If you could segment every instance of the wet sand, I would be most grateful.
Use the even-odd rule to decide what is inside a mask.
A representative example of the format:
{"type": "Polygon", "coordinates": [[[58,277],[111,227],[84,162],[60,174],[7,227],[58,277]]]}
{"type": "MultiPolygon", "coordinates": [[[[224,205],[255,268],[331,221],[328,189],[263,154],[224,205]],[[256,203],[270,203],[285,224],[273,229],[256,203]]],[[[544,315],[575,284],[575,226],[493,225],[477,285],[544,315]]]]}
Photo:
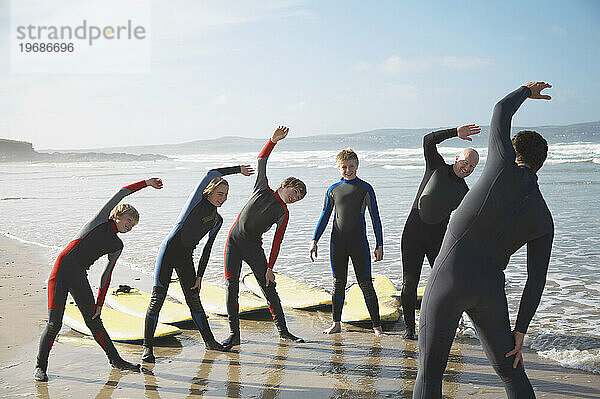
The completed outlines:
{"type": "MultiPolygon", "coordinates": [[[[290,331],[308,340],[303,344],[290,344],[279,340],[272,322],[265,319],[241,320],[242,346],[233,353],[206,352],[198,331],[187,327],[180,336],[156,343],[156,365],[146,364],[144,373],[120,372],[110,368],[104,354],[95,342],[63,327],[50,355],[48,383],[35,383],[32,378],[38,340],[46,319],[46,279],[53,261],[42,249],[0,236],[0,397],[79,398],[167,398],[190,397],[221,398],[410,398],[416,375],[417,343],[401,339],[404,327],[402,322],[385,327],[386,336],[376,339],[368,329],[345,325],[342,335],[324,336],[320,331],[330,323],[331,313],[326,311],[304,312],[285,309],[290,331]]],[[[501,382],[490,366],[477,340],[468,338],[455,339],[444,381],[444,396],[450,398],[505,398],[501,382]]],[[[554,362],[541,358],[531,351],[525,351],[527,372],[539,398],[600,398],[600,375],[564,368],[554,362]]],[[[216,339],[224,338],[228,330],[225,317],[212,316],[210,320],[216,339]]],[[[122,356],[129,360],[140,359],[141,345],[116,344],[122,356]]]]}

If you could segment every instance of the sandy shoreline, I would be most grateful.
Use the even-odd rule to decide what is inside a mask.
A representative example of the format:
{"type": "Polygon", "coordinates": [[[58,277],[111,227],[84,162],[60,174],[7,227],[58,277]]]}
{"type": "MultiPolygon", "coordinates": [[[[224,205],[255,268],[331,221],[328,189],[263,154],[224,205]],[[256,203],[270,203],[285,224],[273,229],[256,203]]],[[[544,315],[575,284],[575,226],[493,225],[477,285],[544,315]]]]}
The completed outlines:
{"type": "MultiPolygon", "coordinates": [[[[242,345],[239,351],[225,354],[205,351],[199,333],[188,328],[177,338],[161,342],[156,349],[157,363],[145,373],[127,373],[111,370],[103,353],[94,341],[63,328],[50,356],[49,383],[35,383],[32,378],[38,340],[46,319],[46,279],[53,261],[45,250],[0,236],[0,397],[32,396],[42,398],[84,397],[155,398],[188,397],[222,398],[226,397],[297,398],[357,398],[411,397],[416,371],[417,344],[400,339],[404,328],[401,322],[387,328],[385,337],[378,339],[364,329],[345,325],[345,332],[332,336],[323,336],[319,331],[331,321],[329,312],[302,312],[285,309],[290,330],[306,339],[308,343],[290,345],[279,341],[273,323],[267,320],[242,320],[242,345]]],[[[462,338],[455,341],[444,382],[444,396],[451,398],[475,397],[492,398],[505,397],[501,382],[490,367],[477,340],[462,338]]],[[[600,398],[600,376],[579,370],[567,369],[528,350],[525,354],[527,372],[539,398],[600,398]]],[[[139,359],[142,350],[140,345],[117,344],[122,356],[129,360],[139,359]]],[[[213,316],[210,320],[215,335],[219,340],[227,334],[226,318],[213,316]]],[[[142,287],[151,281],[142,281],[142,287]]]]}

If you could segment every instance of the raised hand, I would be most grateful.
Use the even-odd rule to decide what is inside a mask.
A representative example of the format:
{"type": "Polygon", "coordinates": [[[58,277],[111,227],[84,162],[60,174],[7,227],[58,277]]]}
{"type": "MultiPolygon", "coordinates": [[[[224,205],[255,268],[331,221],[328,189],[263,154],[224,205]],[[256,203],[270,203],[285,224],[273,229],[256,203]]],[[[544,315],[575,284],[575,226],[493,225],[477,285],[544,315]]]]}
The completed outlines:
{"type": "Polygon", "coordinates": [[[536,99],[541,99],[550,100],[552,96],[540,94],[543,89],[549,88],[553,87],[551,85],[545,82],[539,81],[535,82],[529,82],[522,85],[531,89],[531,94],[529,98],[536,99]]]}
{"type": "Polygon", "coordinates": [[[463,125],[457,128],[459,138],[468,141],[472,141],[472,140],[469,136],[480,133],[481,129],[478,125],[474,124],[470,124],[466,125],[463,125]]]}
{"type": "Polygon", "coordinates": [[[162,189],[163,185],[163,183],[161,179],[159,178],[151,178],[147,180],[146,179],[146,184],[155,188],[156,189],[162,189]]]}
{"type": "Polygon", "coordinates": [[[271,140],[274,144],[286,137],[289,131],[289,128],[284,126],[279,126],[272,135],[271,140]]]}
{"type": "Polygon", "coordinates": [[[254,174],[255,170],[249,165],[240,165],[241,172],[240,173],[245,176],[249,176],[253,174],[254,174]]]}

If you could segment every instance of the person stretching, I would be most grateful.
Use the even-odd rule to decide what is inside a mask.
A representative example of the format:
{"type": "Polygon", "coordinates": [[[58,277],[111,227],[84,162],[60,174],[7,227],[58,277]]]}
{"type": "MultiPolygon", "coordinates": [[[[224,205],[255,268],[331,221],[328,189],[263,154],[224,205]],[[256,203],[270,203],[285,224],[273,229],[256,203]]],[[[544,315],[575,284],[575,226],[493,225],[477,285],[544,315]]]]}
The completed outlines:
{"type": "Polygon", "coordinates": [[[426,169],[402,233],[401,245],[403,276],[403,283],[401,297],[401,301],[406,328],[404,338],[415,340],[415,310],[417,298],[417,288],[419,281],[424,257],[427,256],[429,264],[432,267],[439,250],[452,211],[457,208],[469,189],[464,179],[471,174],[478,163],[479,157],[477,151],[472,148],[467,148],[457,155],[452,165],[447,164],[437,150],[437,145],[450,138],[457,137],[469,141],[473,140],[468,136],[480,133],[480,127],[474,124],[470,124],[455,128],[437,131],[425,135],[423,139],[423,145],[426,169]]]}
{"type": "Polygon", "coordinates": [[[419,331],[419,367],[413,394],[414,399],[442,398],[442,378],[461,313],[466,311],[474,325],[487,357],[504,384],[508,398],[534,398],[535,394],[524,370],[521,351],[524,336],[539,304],[545,284],[554,233],[552,217],[538,186],[537,173],[547,156],[547,142],[535,131],[521,131],[510,139],[512,117],[527,98],[549,100],[550,96],[541,94],[542,90],[552,86],[543,82],[529,82],[506,96],[495,105],[491,122],[487,161],[482,175],[454,213],[427,285],[421,308],[419,331]],[[511,255],[527,243],[527,280],[524,287],[514,329],[511,333],[505,286],[504,270],[508,265],[511,255]]]}
{"type": "Polygon", "coordinates": [[[318,248],[317,243],[327,226],[331,213],[335,209],[330,245],[330,255],[331,267],[334,279],[334,288],[332,296],[333,312],[333,324],[322,333],[329,334],[341,332],[341,316],[345,298],[349,258],[351,258],[358,284],[362,291],[367,308],[370,315],[375,335],[380,336],[382,332],[378,301],[374,288],[371,276],[371,257],[366,234],[365,209],[368,207],[376,239],[376,247],[374,254],[376,262],[383,259],[383,232],[374,190],[370,184],[356,176],[359,163],[357,154],[351,149],[341,150],[336,157],[337,167],[341,175],[341,180],[330,186],[326,192],[323,210],[316,228],[309,252],[310,259],[314,262],[313,255],[318,256],[318,248]]]}
{"type": "Polygon", "coordinates": [[[123,187],[118,191],[82,229],[59,255],[51,272],[48,282],[48,321],[40,339],[34,378],[37,381],[47,381],[48,357],[55,339],[61,329],[68,292],[71,294],[86,324],[96,341],[103,349],[113,367],[125,370],[139,370],[140,365],[127,362],[121,358],[104,327],[100,317],[103,304],[110,282],[112,272],[123,248],[123,243],[116,233],[128,233],[139,222],[139,214],[135,208],[128,204],[117,205],[123,198],[147,186],[161,189],[163,185],[161,180],[156,177],[123,187]],[[99,290],[96,302],[86,272],[94,262],[105,254],[108,254],[108,262],[101,277],[99,290]]]}
{"type": "Polygon", "coordinates": [[[175,269],[194,322],[199,330],[204,341],[207,349],[225,351],[231,349],[223,346],[215,340],[200,300],[201,281],[207,265],[214,240],[222,225],[223,220],[217,211],[227,199],[229,188],[228,182],[221,176],[238,173],[248,176],[254,172],[248,164],[210,170],[190,195],[178,218],[174,227],[161,245],[158,254],[155,269],[155,281],[145,320],[142,361],[154,363],[153,342],[160,311],[165,301],[173,270],[175,269]],[[199,241],[208,233],[208,239],[204,247],[196,273],[193,263],[193,253],[199,241]]]}
{"type": "Polygon", "coordinates": [[[226,245],[224,260],[226,284],[227,307],[230,335],[223,343],[224,346],[240,345],[239,310],[239,276],[243,260],[249,265],[257,280],[265,297],[281,338],[297,342],[305,342],[300,338],[295,336],[289,332],[280,300],[275,288],[275,277],[272,269],[277,258],[287,225],[289,217],[287,205],[301,200],[306,194],[306,185],[300,180],[293,177],[286,178],[275,192],[269,188],[266,173],[267,160],[276,143],[285,138],[290,130],[286,127],[279,126],[258,156],[257,176],[252,196],[243,208],[230,230],[226,245]],[[262,234],[270,229],[273,224],[277,225],[268,263],[262,245],[262,234]]]}

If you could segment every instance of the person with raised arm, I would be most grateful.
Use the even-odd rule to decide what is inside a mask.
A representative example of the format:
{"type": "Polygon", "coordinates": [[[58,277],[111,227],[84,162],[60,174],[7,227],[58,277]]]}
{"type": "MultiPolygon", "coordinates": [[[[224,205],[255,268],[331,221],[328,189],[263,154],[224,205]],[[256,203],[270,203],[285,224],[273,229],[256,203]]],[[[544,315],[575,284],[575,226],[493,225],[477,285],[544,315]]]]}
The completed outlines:
{"type": "Polygon", "coordinates": [[[215,238],[221,227],[223,220],[217,211],[227,200],[230,185],[222,176],[240,173],[245,176],[249,176],[255,172],[248,164],[210,170],[198,184],[187,200],[172,230],[162,243],[157,256],[152,294],[145,320],[142,360],[146,362],[155,363],[153,351],[154,336],[160,312],[165,300],[173,271],[174,269],[177,275],[193,320],[201,335],[208,350],[228,351],[231,347],[224,347],[215,340],[200,300],[201,283],[210,255],[215,238]],[[208,239],[205,245],[196,272],[193,262],[193,253],[200,240],[208,234],[208,239]]]}
{"type": "Polygon", "coordinates": [[[266,172],[267,159],[276,144],[287,136],[289,128],[280,125],[274,132],[258,156],[257,176],[252,195],[239,214],[229,233],[225,251],[225,268],[227,307],[230,335],[223,343],[225,347],[240,345],[239,306],[239,277],[243,260],[249,265],[266,299],[281,339],[304,343],[302,339],[290,333],[287,327],[280,299],[275,288],[275,277],[273,270],[289,219],[288,205],[303,199],[307,192],[305,184],[295,177],[287,177],[275,191],[269,187],[266,172]],[[262,246],[262,235],[274,225],[277,226],[272,244],[268,262],[262,246]]]}
{"type": "Polygon", "coordinates": [[[527,98],[550,100],[550,96],[541,93],[549,84],[540,81],[526,83],[506,96],[495,105],[490,128],[487,160],[482,175],[457,208],[449,224],[427,285],[421,308],[419,328],[419,367],[413,394],[414,399],[442,398],[442,378],[461,314],[466,311],[473,322],[488,359],[503,382],[508,398],[534,398],[535,394],[523,367],[522,348],[524,336],[540,302],[546,279],[554,233],[554,226],[550,211],[539,189],[537,173],[546,159],[548,147],[546,140],[535,131],[521,131],[510,139],[512,117],[527,98]],[[527,278],[522,294],[514,328],[511,330],[505,287],[504,271],[512,254],[527,244],[527,278]]]}
{"type": "Polygon", "coordinates": [[[129,232],[139,221],[139,212],[129,204],[118,204],[125,197],[147,186],[161,189],[163,184],[160,178],[151,178],[121,188],[81,230],[59,255],[51,272],[48,282],[48,322],[41,336],[34,375],[35,381],[48,381],[47,371],[49,354],[55,339],[61,329],[68,292],[72,296],[96,342],[102,347],[113,367],[125,370],[139,370],[140,365],[131,363],[122,359],[105,329],[100,316],[115,264],[123,249],[123,243],[117,234],[129,232]],[[99,291],[95,301],[87,275],[87,271],[93,263],[103,255],[108,255],[108,262],[101,277],[99,291]]]}
{"type": "Polygon", "coordinates": [[[423,141],[425,164],[425,171],[410,212],[403,229],[401,244],[403,279],[401,302],[406,329],[403,338],[415,340],[415,310],[417,299],[417,290],[424,258],[426,255],[431,268],[439,251],[444,234],[452,211],[457,208],[469,189],[464,179],[473,172],[479,161],[479,154],[474,148],[467,148],[455,157],[453,164],[447,164],[437,150],[437,145],[450,138],[457,137],[463,140],[472,141],[470,136],[480,133],[480,127],[474,124],[467,124],[459,127],[432,132],[424,136],[423,141]]]}

